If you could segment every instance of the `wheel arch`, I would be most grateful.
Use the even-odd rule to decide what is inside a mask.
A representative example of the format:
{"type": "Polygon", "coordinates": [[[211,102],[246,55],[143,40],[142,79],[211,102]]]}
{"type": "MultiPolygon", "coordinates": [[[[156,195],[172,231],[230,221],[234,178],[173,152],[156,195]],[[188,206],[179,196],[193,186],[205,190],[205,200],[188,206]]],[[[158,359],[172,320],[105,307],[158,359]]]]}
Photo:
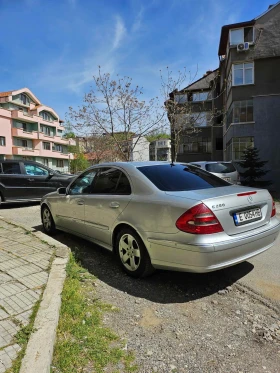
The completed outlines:
{"type": "Polygon", "coordinates": [[[115,241],[118,234],[123,228],[129,228],[133,230],[141,239],[143,243],[146,248],[147,252],[150,258],[150,254],[148,249],[142,236],[136,228],[130,224],[125,222],[122,222],[120,223],[114,227],[114,229],[112,233],[112,243],[113,253],[116,254],[116,248],[115,241]]]}

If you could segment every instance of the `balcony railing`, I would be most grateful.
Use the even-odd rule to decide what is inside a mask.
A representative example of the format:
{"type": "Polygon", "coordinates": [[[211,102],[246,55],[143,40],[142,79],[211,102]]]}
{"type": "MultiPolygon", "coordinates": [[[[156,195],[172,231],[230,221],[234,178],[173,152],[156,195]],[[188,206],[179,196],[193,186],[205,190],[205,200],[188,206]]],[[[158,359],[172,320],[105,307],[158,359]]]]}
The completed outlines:
{"type": "Polygon", "coordinates": [[[17,128],[13,127],[12,130],[12,136],[24,138],[31,139],[38,139],[38,132],[36,131],[32,131],[30,132],[26,131],[22,128],[17,128]]]}
{"type": "Polygon", "coordinates": [[[19,155],[26,156],[30,155],[31,156],[38,156],[40,155],[40,151],[36,149],[27,147],[17,146],[13,145],[12,149],[12,153],[15,155],[19,155]]]}

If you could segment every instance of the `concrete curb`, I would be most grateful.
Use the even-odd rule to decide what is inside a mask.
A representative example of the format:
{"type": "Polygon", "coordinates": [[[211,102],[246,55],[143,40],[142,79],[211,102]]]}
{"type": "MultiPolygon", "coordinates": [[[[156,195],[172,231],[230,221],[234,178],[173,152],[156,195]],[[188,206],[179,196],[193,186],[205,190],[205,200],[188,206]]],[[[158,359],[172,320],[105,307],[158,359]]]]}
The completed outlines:
{"type": "Polygon", "coordinates": [[[56,332],[59,319],[59,314],[61,303],[61,294],[63,289],[64,281],[66,277],[66,266],[69,260],[70,250],[67,246],[62,244],[41,232],[37,232],[33,229],[22,224],[19,224],[6,219],[1,219],[7,222],[31,232],[36,237],[41,240],[43,240],[56,248],[55,257],[52,263],[47,284],[43,294],[35,320],[34,325],[34,330],[28,342],[24,357],[21,363],[20,373],[49,373],[52,360],[54,344],[56,337],[56,332]]]}

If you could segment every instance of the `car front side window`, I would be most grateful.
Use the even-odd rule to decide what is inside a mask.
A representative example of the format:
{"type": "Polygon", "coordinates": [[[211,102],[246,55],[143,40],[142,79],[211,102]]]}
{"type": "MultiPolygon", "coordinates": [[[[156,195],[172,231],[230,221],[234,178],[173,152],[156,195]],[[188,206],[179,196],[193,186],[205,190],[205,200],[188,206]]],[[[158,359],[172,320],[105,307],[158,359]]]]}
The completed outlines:
{"type": "Polygon", "coordinates": [[[42,167],[40,167],[36,165],[25,163],[27,164],[24,164],[25,171],[27,175],[38,176],[47,176],[49,174],[48,170],[42,167]]]}
{"type": "Polygon", "coordinates": [[[81,174],[70,186],[68,193],[71,195],[87,194],[91,193],[93,181],[97,172],[97,170],[91,170],[81,174]]]}

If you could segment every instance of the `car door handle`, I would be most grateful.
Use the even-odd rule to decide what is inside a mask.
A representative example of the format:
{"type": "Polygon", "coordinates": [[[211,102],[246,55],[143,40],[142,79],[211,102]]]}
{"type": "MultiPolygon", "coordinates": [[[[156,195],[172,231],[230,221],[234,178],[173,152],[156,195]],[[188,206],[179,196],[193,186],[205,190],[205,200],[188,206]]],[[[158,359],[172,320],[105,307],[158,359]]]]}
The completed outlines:
{"type": "Polygon", "coordinates": [[[111,202],[110,205],[111,208],[118,208],[120,206],[118,202],[111,202]]]}
{"type": "Polygon", "coordinates": [[[84,200],[78,200],[77,203],[79,205],[84,205],[84,200]]]}
{"type": "Polygon", "coordinates": [[[31,182],[35,180],[31,178],[30,178],[26,179],[31,182]]]}

